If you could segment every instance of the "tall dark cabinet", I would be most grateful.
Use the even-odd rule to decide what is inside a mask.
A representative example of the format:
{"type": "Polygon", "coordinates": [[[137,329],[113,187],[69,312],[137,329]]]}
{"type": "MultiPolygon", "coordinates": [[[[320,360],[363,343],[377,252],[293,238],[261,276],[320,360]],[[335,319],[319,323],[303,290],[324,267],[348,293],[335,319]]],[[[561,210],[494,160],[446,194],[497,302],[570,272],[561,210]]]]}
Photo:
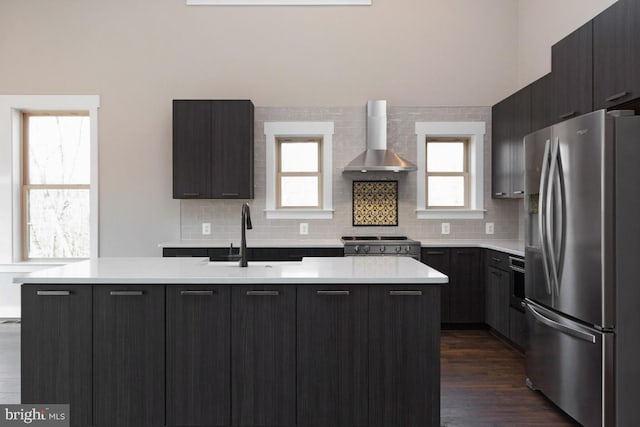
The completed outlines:
{"type": "Polygon", "coordinates": [[[640,32],[640,3],[636,0],[620,0],[593,19],[593,101],[595,109],[609,108],[640,97],[640,32]]]}
{"type": "Polygon", "coordinates": [[[522,143],[523,137],[531,132],[531,88],[528,86],[493,106],[492,111],[492,198],[522,198],[524,193],[524,155],[522,143]]]}
{"type": "Polygon", "coordinates": [[[231,352],[232,364],[232,426],[276,426],[283,427],[296,425],[296,286],[248,285],[232,287],[232,348],[231,352]]]}
{"type": "Polygon", "coordinates": [[[316,286],[311,285],[298,287],[297,303],[298,328],[297,389],[298,425],[309,427],[344,426],[355,427],[368,425],[368,397],[369,389],[367,360],[368,351],[368,286],[338,285],[316,286]]]}
{"type": "Polygon", "coordinates": [[[144,427],[155,427],[165,425],[165,317],[164,290],[163,286],[145,285],[105,285],[94,287],[93,294],[93,406],[95,427],[131,426],[144,427]]]}
{"type": "Polygon", "coordinates": [[[593,111],[593,23],[590,21],[557,43],[552,48],[552,75],[551,99],[549,103],[551,114],[549,123],[542,126],[532,123],[532,131],[593,111]]]}
{"type": "Polygon", "coordinates": [[[166,289],[166,375],[167,398],[166,405],[167,426],[226,426],[231,424],[230,404],[230,348],[231,344],[230,329],[230,291],[228,286],[202,285],[195,286],[181,285],[168,285],[166,289]]]}
{"type": "Polygon", "coordinates": [[[173,197],[177,199],[240,199],[253,198],[254,130],[254,106],[250,100],[173,100],[173,197]]]}
{"type": "Polygon", "coordinates": [[[92,424],[92,347],[92,291],[91,287],[74,285],[22,285],[21,360],[21,403],[26,404],[69,404],[72,414],[70,425],[74,427],[85,427],[92,424]]]}

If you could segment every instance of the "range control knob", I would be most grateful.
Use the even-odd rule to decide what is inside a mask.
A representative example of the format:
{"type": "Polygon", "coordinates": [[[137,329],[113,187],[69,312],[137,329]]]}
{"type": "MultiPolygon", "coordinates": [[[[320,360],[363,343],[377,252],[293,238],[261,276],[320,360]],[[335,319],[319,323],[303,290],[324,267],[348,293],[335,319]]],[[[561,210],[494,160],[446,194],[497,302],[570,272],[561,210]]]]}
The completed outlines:
{"type": "Polygon", "coordinates": [[[370,249],[371,248],[367,245],[364,246],[364,251],[365,253],[369,253],[370,249]]]}
{"type": "Polygon", "coordinates": [[[357,244],[354,248],[355,253],[359,253],[360,249],[360,246],[358,245],[357,244]]]}
{"type": "Polygon", "coordinates": [[[386,250],[386,246],[380,246],[379,248],[379,252],[382,253],[384,253],[386,250]]]}
{"type": "Polygon", "coordinates": [[[402,252],[401,251],[401,247],[400,246],[396,246],[395,248],[395,252],[398,253],[402,252]]]}
{"type": "Polygon", "coordinates": [[[405,249],[405,253],[409,254],[407,253],[409,253],[411,249],[410,250],[410,246],[406,246],[405,249]]]}

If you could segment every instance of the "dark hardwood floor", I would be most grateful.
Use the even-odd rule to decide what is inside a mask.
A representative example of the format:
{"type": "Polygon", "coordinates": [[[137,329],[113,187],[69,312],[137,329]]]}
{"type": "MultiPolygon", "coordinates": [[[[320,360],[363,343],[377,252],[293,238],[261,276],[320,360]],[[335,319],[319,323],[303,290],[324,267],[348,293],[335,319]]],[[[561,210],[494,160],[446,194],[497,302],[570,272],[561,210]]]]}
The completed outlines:
{"type": "Polygon", "coordinates": [[[495,337],[487,330],[443,330],[441,337],[441,425],[446,427],[537,426],[576,426],[575,422],[539,393],[531,390],[525,385],[524,357],[506,344],[495,337]]]}

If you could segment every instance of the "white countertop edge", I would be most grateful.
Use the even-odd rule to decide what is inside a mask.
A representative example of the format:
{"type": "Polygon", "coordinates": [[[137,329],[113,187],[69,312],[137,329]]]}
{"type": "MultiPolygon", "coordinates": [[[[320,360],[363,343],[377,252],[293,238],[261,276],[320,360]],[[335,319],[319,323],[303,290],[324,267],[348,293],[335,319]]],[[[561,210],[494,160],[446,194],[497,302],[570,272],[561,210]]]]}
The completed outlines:
{"type": "Polygon", "coordinates": [[[448,278],[435,278],[411,279],[403,278],[393,279],[367,278],[363,279],[343,278],[330,279],[320,278],[309,279],[305,278],[230,278],[226,279],[196,278],[172,278],[144,279],[116,277],[94,278],[39,278],[17,277],[13,282],[19,284],[46,284],[89,285],[259,285],[349,285],[390,285],[394,286],[411,285],[443,285],[448,283],[448,278]]]}
{"type": "Polygon", "coordinates": [[[521,241],[502,241],[498,240],[494,241],[481,241],[459,240],[441,240],[433,241],[421,242],[421,247],[425,248],[434,247],[474,247],[494,250],[518,256],[524,257],[525,254],[524,249],[524,243],[521,241]]]}

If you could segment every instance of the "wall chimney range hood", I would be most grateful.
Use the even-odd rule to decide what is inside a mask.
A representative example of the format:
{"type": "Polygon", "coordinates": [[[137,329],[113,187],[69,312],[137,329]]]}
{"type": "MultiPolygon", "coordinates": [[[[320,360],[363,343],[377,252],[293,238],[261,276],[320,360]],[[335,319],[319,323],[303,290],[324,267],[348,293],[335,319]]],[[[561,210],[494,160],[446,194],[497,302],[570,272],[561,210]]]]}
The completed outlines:
{"type": "Polygon", "coordinates": [[[343,172],[405,172],[417,170],[417,166],[403,158],[387,148],[387,133],[386,104],[386,100],[376,100],[367,102],[367,125],[366,150],[350,162],[343,170],[343,172]]]}

